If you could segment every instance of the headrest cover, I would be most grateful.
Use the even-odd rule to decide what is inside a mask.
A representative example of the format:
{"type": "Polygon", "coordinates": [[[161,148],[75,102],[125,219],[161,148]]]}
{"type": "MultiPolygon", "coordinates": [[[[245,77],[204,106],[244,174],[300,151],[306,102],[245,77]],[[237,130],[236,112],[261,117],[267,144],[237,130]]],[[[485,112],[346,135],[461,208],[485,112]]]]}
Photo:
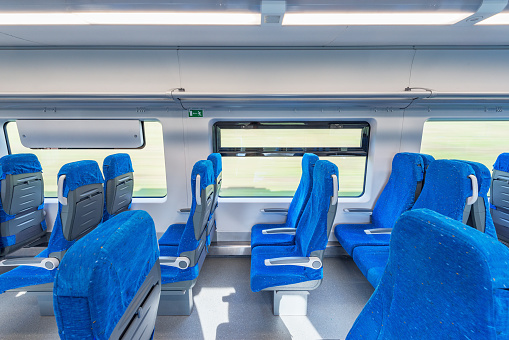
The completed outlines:
{"type": "Polygon", "coordinates": [[[465,206],[467,198],[472,195],[472,183],[469,175],[475,175],[475,172],[470,165],[462,161],[446,160],[436,160],[430,164],[427,170],[426,181],[422,191],[412,209],[426,208],[435,211],[458,221],[462,221],[465,206]]]}
{"type": "Polygon", "coordinates": [[[67,197],[69,191],[72,191],[79,187],[86,185],[99,183],[103,185],[104,181],[102,174],[98,165],[96,161],[90,160],[84,160],[66,164],[61,168],[57,176],[57,180],[62,175],[67,175],[64,184],[63,197],[67,197]]]}
{"type": "Polygon", "coordinates": [[[303,156],[302,161],[302,165],[303,177],[312,179],[313,177],[313,170],[319,158],[318,156],[312,153],[305,153],[303,156]]]}
{"type": "Polygon", "coordinates": [[[63,258],[56,276],[54,286],[54,299],[55,313],[60,335],[65,334],[67,339],[77,335],[90,334],[94,336],[85,338],[107,339],[113,330],[159,257],[159,251],[154,223],[149,214],[144,211],[127,211],[117,215],[100,225],[90,233],[78,241],[71,247],[63,258]],[[70,334],[73,329],[77,334],[70,334]]]}
{"type": "Polygon", "coordinates": [[[208,186],[215,183],[215,179],[213,176],[214,172],[212,162],[208,160],[200,160],[194,164],[191,176],[193,191],[194,196],[197,175],[200,175],[200,189],[203,190],[208,186]]]}
{"type": "Polygon", "coordinates": [[[424,163],[425,169],[435,160],[433,156],[426,154],[421,153],[419,154],[422,158],[424,163]]]}
{"type": "Polygon", "coordinates": [[[0,180],[6,179],[6,175],[14,175],[28,173],[42,172],[42,168],[40,163],[37,157],[33,154],[27,153],[22,154],[17,154],[7,155],[0,158],[0,180]]]}
{"type": "Polygon", "coordinates": [[[480,163],[471,161],[462,161],[471,166],[475,173],[478,183],[478,195],[481,196],[486,197],[491,185],[491,175],[489,169],[484,165],[480,163]]]}
{"type": "Polygon", "coordinates": [[[496,161],[493,166],[495,170],[503,171],[505,172],[509,172],[509,153],[503,153],[498,156],[496,161]]]}
{"type": "Polygon", "coordinates": [[[217,178],[222,171],[222,162],[221,155],[218,153],[211,153],[207,158],[207,160],[209,160],[212,162],[214,171],[214,177],[217,178]]]}
{"type": "Polygon", "coordinates": [[[105,182],[116,177],[127,173],[134,172],[133,169],[131,160],[130,156],[126,153],[118,153],[107,156],[104,160],[103,165],[103,171],[105,182]]]}

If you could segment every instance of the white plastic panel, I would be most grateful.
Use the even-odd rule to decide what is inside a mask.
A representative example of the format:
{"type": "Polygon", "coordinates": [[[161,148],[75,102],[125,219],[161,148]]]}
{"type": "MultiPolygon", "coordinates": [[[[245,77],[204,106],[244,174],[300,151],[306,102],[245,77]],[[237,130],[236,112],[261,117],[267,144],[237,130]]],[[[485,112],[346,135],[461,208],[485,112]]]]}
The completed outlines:
{"type": "Polygon", "coordinates": [[[148,50],[21,50],[0,50],[0,92],[19,93],[35,92],[48,93],[136,93],[140,94],[157,92],[162,93],[173,87],[179,87],[178,59],[176,51],[148,50]]]}
{"type": "Polygon", "coordinates": [[[439,92],[472,92],[476,93],[483,92],[509,92],[509,62],[509,50],[418,50],[416,54],[412,69],[411,82],[411,87],[424,87],[432,89],[439,92]]]}
{"type": "Polygon", "coordinates": [[[264,93],[313,92],[386,92],[403,91],[408,84],[411,63],[414,51],[410,50],[252,50],[184,50],[179,52],[181,65],[182,86],[189,92],[264,93]]]}
{"type": "Polygon", "coordinates": [[[137,148],[142,146],[144,142],[143,135],[143,129],[139,120],[33,120],[16,120],[21,142],[25,147],[32,148],[137,148]]]}

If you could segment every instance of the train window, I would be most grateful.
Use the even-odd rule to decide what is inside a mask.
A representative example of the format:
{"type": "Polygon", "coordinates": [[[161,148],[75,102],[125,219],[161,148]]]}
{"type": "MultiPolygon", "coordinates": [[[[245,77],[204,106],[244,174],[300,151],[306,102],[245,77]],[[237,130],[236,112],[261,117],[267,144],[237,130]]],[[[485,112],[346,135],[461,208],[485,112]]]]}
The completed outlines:
{"type": "Polygon", "coordinates": [[[57,175],[61,166],[69,162],[91,159],[97,161],[101,169],[104,158],[110,154],[122,152],[129,154],[133,163],[134,173],[134,197],[163,197],[167,195],[166,182],[166,177],[164,157],[164,149],[162,127],[159,122],[151,121],[147,121],[143,122],[143,130],[144,142],[142,146],[138,148],[124,149],[111,148],[97,149],[73,149],[53,148],[33,149],[23,146],[21,142],[16,121],[6,123],[5,128],[10,153],[34,153],[39,159],[42,166],[45,185],[45,197],[57,197],[57,175]]]}
{"type": "Polygon", "coordinates": [[[292,196],[296,191],[301,175],[301,156],[307,152],[314,153],[324,160],[328,160],[338,165],[340,177],[339,196],[356,197],[362,195],[364,188],[369,139],[369,124],[365,122],[216,122],[214,126],[214,152],[219,152],[223,157],[223,183],[221,191],[221,197],[249,197],[292,196]]]}
{"type": "Polygon", "coordinates": [[[508,152],[509,138],[509,121],[493,120],[488,120],[484,121],[478,120],[462,121],[428,120],[424,125],[421,147],[421,152],[433,155],[437,159],[457,159],[473,161],[481,163],[491,170],[498,155],[503,152],[508,152]]]}

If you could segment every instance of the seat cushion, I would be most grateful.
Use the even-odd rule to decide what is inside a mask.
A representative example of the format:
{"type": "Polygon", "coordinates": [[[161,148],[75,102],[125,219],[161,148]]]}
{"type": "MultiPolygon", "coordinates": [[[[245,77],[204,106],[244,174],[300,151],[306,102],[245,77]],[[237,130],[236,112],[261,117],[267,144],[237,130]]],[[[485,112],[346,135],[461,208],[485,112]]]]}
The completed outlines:
{"type": "MultiPolygon", "coordinates": [[[[8,290],[30,286],[49,283],[53,283],[55,278],[56,270],[49,271],[42,268],[26,266],[20,266],[0,275],[0,294],[8,290]]],[[[47,257],[48,253],[47,248],[35,257],[47,257]]]]}
{"type": "Polygon", "coordinates": [[[287,224],[258,224],[253,226],[251,230],[251,247],[263,246],[280,245],[286,246],[295,244],[295,235],[283,234],[263,234],[262,231],[266,229],[279,228],[283,228],[287,224]]]}
{"type": "Polygon", "coordinates": [[[388,259],[389,255],[389,246],[361,246],[355,248],[353,252],[353,258],[358,267],[366,278],[368,273],[369,269],[377,267],[384,267],[388,259]]]}
{"type": "Polygon", "coordinates": [[[323,278],[323,269],[321,268],[318,270],[305,267],[295,266],[273,266],[267,267],[264,263],[265,259],[269,259],[281,257],[301,256],[294,246],[279,247],[265,246],[253,248],[251,258],[251,290],[255,293],[266,288],[292,284],[315,280],[319,280],[323,278]]]}
{"type": "Polygon", "coordinates": [[[369,269],[367,275],[367,279],[375,289],[378,285],[383,275],[385,270],[385,266],[383,267],[374,267],[369,269]]]}
{"type": "Polygon", "coordinates": [[[377,229],[373,224],[341,224],[335,226],[334,234],[347,253],[352,256],[355,248],[359,246],[384,246],[389,245],[390,239],[390,234],[369,235],[363,231],[367,229],[377,229]]]}
{"type": "Polygon", "coordinates": [[[166,245],[169,246],[178,246],[180,242],[183,233],[186,226],[186,224],[172,224],[174,225],[170,225],[166,231],[161,237],[158,242],[160,246],[166,245]]]}
{"type": "Polygon", "coordinates": [[[199,266],[197,263],[194,267],[189,267],[184,270],[179,269],[179,268],[161,265],[161,283],[163,284],[176,282],[189,281],[194,279],[198,277],[199,271],[199,266]]]}

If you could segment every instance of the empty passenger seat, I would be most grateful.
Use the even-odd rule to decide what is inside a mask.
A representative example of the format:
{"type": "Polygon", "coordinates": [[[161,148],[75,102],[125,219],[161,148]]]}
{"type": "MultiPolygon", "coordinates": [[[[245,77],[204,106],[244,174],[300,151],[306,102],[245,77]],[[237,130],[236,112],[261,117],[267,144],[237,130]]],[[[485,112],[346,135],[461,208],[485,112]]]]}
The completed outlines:
{"type": "Polygon", "coordinates": [[[105,201],[103,221],[106,221],[113,216],[121,212],[129,209],[132,201],[134,183],[133,174],[133,169],[130,156],[124,152],[107,156],[104,160],[103,165],[103,172],[105,180],[104,190],[105,196],[105,201]]]}
{"type": "MultiPolygon", "coordinates": [[[[307,204],[313,188],[313,172],[316,162],[320,159],[315,154],[307,153],[302,156],[302,172],[300,182],[287,211],[287,215],[286,222],[282,224],[258,224],[252,227],[251,232],[251,248],[259,246],[270,245],[291,245],[295,244],[295,239],[296,227],[307,204]]],[[[263,209],[267,212],[281,212],[281,209],[263,209]]]]}
{"type": "MultiPolygon", "coordinates": [[[[353,256],[354,249],[359,246],[373,245],[388,245],[390,237],[389,233],[366,234],[365,230],[377,229],[381,232],[392,227],[401,214],[411,208],[415,202],[421,191],[425,177],[425,172],[430,163],[434,160],[432,156],[414,153],[398,153],[393,158],[391,174],[389,179],[376,203],[375,207],[372,213],[370,224],[344,224],[336,226],[334,232],[336,237],[347,253],[353,256]]],[[[370,210],[362,209],[347,209],[348,212],[370,212],[370,210]]]]}
{"type": "Polygon", "coordinates": [[[59,333],[61,339],[151,339],[154,329],[161,287],[160,280],[159,253],[154,223],[149,214],[144,211],[127,211],[111,218],[74,244],[67,252],[61,263],[61,267],[55,278],[54,289],[54,310],[59,333]]]}
{"type": "Polygon", "coordinates": [[[263,290],[274,291],[274,315],[305,315],[307,311],[307,299],[308,291],[315,289],[319,286],[323,277],[322,261],[336,212],[339,184],[338,179],[339,175],[337,166],[328,161],[317,161],[313,176],[313,190],[308,203],[298,223],[295,238],[295,246],[258,246],[253,249],[251,257],[251,288],[254,293],[263,290]],[[285,305],[286,298],[296,295],[302,303],[298,307],[294,305],[285,305]]]}
{"type": "Polygon", "coordinates": [[[502,241],[509,242],[509,153],[503,153],[498,156],[493,168],[490,199],[491,207],[491,215],[492,215],[497,234],[502,241]]]}
{"type": "Polygon", "coordinates": [[[32,154],[15,154],[3,156],[0,160],[0,179],[1,187],[0,192],[1,196],[0,205],[0,260],[7,255],[42,238],[46,235],[46,223],[43,209],[44,205],[44,188],[41,165],[36,156],[32,154]]]}
{"type": "MultiPolygon", "coordinates": [[[[412,210],[423,208],[429,209],[460,222],[467,221],[471,207],[477,201],[479,186],[474,168],[478,169],[480,175],[482,170],[478,163],[473,164],[470,162],[451,160],[436,160],[428,168],[426,178],[426,182],[421,193],[412,210]]],[[[389,257],[389,246],[359,246],[354,249],[353,258],[361,271],[368,279],[373,286],[376,287],[389,257]]],[[[485,188],[484,186],[481,192],[484,192],[485,188]]]]}
{"type": "Polygon", "coordinates": [[[220,153],[211,153],[207,158],[207,160],[211,161],[213,166],[214,176],[214,194],[211,209],[210,215],[207,224],[207,244],[210,244],[216,230],[216,225],[215,212],[218,206],[218,200],[219,194],[222,184],[222,159],[220,153]]]}
{"type": "Polygon", "coordinates": [[[509,264],[509,250],[493,238],[455,220],[426,209],[417,209],[403,214],[396,224],[390,240],[390,253],[387,266],[378,286],[352,327],[346,339],[445,339],[498,339],[507,338],[509,334],[508,312],[509,308],[508,290],[509,282],[507,271],[509,264]]]}
{"type": "Polygon", "coordinates": [[[208,160],[202,160],[195,163],[191,175],[192,203],[189,217],[185,225],[178,224],[170,226],[159,241],[161,256],[161,273],[163,286],[159,311],[159,315],[190,315],[193,306],[192,295],[192,288],[195,284],[202,264],[206,256],[207,223],[210,215],[214,193],[214,175],[212,162],[208,160]]]}
{"type": "Polygon", "coordinates": [[[103,185],[104,180],[97,162],[88,160],[65,164],[60,170],[57,177],[58,181],[58,211],[47,248],[34,258],[11,259],[0,262],[7,266],[20,266],[0,276],[0,293],[10,289],[48,283],[53,283],[57,268],[65,253],[77,240],[95,228],[102,220],[104,201],[103,185]]]}

